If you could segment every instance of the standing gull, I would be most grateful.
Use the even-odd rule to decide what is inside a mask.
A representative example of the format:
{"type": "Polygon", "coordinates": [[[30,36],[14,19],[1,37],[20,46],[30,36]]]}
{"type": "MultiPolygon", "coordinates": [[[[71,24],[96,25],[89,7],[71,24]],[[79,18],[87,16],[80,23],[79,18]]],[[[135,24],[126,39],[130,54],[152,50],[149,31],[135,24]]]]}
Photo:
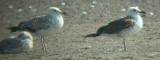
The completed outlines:
{"type": "Polygon", "coordinates": [[[124,51],[126,51],[125,41],[128,36],[138,32],[139,31],[140,31],[143,25],[143,21],[140,15],[138,14],[140,13],[144,13],[145,15],[145,12],[140,10],[138,7],[131,7],[128,9],[128,13],[126,17],[110,22],[108,25],[103,26],[98,29],[96,33],[90,34],[83,37],[95,37],[106,34],[117,34],[118,36],[123,38],[124,51]]]}
{"type": "Polygon", "coordinates": [[[27,52],[32,50],[33,46],[33,39],[30,33],[26,32],[21,32],[19,36],[15,37],[13,37],[7,38],[1,41],[0,44],[0,54],[14,54],[27,52]]]}
{"type": "Polygon", "coordinates": [[[24,22],[19,23],[19,25],[14,27],[9,27],[8,29],[12,31],[10,32],[23,31],[28,31],[32,33],[34,33],[39,36],[41,36],[42,46],[44,50],[46,50],[44,41],[44,37],[47,36],[48,36],[59,30],[61,28],[62,28],[64,22],[63,21],[63,17],[61,16],[61,12],[62,13],[60,9],[56,7],[50,7],[48,13],[46,15],[40,16],[35,17],[30,19],[26,21],[22,21],[24,22]]]}

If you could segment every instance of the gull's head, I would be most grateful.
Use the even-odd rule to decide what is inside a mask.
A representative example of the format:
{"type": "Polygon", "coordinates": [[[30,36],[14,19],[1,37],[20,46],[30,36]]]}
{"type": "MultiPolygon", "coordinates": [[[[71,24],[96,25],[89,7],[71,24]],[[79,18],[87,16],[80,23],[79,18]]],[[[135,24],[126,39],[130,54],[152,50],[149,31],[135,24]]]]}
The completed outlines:
{"type": "Polygon", "coordinates": [[[62,12],[59,8],[55,7],[50,7],[49,10],[48,14],[66,14],[64,15],[68,14],[66,12],[62,12]]]}
{"type": "Polygon", "coordinates": [[[138,15],[136,14],[141,13],[145,14],[145,12],[140,10],[137,6],[135,7],[130,7],[128,10],[128,15],[138,15]]]}
{"type": "Polygon", "coordinates": [[[19,38],[25,39],[28,38],[31,40],[33,39],[31,34],[29,32],[23,31],[23,33],[22,31],[18,37],[19,38]]]}
{"type": "Polygon", "coordinates": [[[55,7],[50,7],[49,9],[49,13],[61,13],[62,12],[59,8],[55,7]]]}

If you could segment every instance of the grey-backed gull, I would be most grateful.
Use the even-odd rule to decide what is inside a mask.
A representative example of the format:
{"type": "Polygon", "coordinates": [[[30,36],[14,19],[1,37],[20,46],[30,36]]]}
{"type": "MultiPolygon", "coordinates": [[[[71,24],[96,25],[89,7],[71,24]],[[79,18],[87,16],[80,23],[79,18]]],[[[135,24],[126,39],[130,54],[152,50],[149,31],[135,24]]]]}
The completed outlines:
{"type": "Polygon", "coordinates": [[[140,10],[138,7],[131,7],[128,9],[128,13],[126,17],[122,18],[119,19],[111,22],[107,25],[103,26],[98,29],[96,33],[90,34],[83,37],[95,37],[106,34],[116,34],[121,37],[123,38],[124,50],[126,51],[125,41],[126,39],[129,35],[133,35],[133,34],[138,32],[139,31],[140,31],[143,26],[143,22],[142,17],[138,14],[140,13],[144,13],[145,15],[145,12],[140,10]]]}
{"type": "Polygon", "coordinates": [[[46,15],[40,16],[35,17],[30,19],[26,21],[20,22],[18,26],[12,27],[7,28],[12,31],[10,32],[23,31],[28,31],[32,33],[34,33],[39,36],[43,38],[41,38],[42,44],[42,46],[44,50],[46,50],[44,41],[44,37],[54,34],[54,32],[55,32],[62,28],[62,27],[64,23],[63,18],[61,14],[62,13],[63,13],[59,8],[55,7],[50,7],[48,13],[46,15]]]}

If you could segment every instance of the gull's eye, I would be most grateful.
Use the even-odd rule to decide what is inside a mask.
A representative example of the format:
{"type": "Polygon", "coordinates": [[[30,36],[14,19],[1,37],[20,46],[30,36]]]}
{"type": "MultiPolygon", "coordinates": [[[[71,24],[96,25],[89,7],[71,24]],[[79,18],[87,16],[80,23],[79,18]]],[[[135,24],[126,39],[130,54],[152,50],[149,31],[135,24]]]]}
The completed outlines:
{"type": "Polygon", "coordinates": [[[133,11],[138,11],[135,9],[133,9],[133,11]]]}

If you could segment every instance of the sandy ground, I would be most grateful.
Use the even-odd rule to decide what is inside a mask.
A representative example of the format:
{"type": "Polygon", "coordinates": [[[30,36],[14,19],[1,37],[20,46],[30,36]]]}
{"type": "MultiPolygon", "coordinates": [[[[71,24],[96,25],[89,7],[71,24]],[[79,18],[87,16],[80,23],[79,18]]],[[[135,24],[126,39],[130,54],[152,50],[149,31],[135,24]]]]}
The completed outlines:
{"type": "Polygon", "coordinates": [[[46,13],[48,11],[46,11],[49,7],[54,6],[59,7],[62,11],[66,11],[67,15],[63,15],[64,19],[64,24],[65,22],[63,29],[49,37],[44,38],[47,44],[47,46],[48,52],[44,52],[42,49],[41,44],[40,37],[38,37],[34,36],[34,46],[33,50],[27,53],[16,54],[0,55],[0,60],[159,60],[160,58],[160,27],[159,29],[160,23],[159,19],[160,11],[160,0],[13,0],[0,0],[0,32],[0,40],[1,40],[10,36],[14,36],[18,34],[19,33],[10,33],[8,32],[10,31],[6,30],[6,27],[14,26],[18,24],[20,22],[35,16],[41,15],[46,13]],[[83,36],[87,34],[93,33],[101,26],[108,24],[108,23],[126,15],[126,11],[122,11],[125,9],[127,10],[127,8],[132,6],[139,6],[140,9],[146,11],[147,13],[145,17],[143,17],[144,22],[144,26],[142,30],[137,34],[128,38],[127,45],[127,50],[125,53],[123,50],[122,39],[118,38],[119,37],[108,35],[110,36],[102,36],[94,38],[88,38],[86,39],[81,36],[83,36]],[[94,4],[93,1],[96,2],[95,7],[91,7],[92,4],[94,4]],[[88,14],[82,14],[86,12],[88,14]],[[32,6],[32,8],[30,7],[28,6],[32,6]],[[65,5],[62,4],[65,3],[65,5]]]}

